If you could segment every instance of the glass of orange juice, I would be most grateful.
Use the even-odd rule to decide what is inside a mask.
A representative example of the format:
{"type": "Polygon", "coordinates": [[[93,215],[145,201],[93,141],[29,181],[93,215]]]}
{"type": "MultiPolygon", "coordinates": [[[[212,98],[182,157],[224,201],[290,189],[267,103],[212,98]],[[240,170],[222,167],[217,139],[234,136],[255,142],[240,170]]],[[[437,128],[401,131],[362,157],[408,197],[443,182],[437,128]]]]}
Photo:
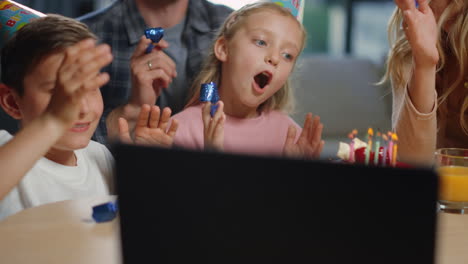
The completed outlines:
{"type": "Polygon", "coordinates": [[[464,214],[468,212],[468,149],[458,148],[439,148],[435,154],[435,163],[439,178],[439,209],[445,212],[464,214]]]}

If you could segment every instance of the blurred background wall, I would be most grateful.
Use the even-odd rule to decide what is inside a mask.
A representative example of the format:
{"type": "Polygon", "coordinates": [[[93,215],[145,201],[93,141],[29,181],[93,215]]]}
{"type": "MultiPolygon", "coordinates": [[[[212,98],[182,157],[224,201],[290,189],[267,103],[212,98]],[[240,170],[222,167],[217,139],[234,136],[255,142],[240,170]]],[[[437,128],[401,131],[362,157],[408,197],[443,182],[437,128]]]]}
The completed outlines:
{"type": "MultiPolygon", "coordinates": [[[[311,112],[320,115],[324,126],[323,136],[326,142],[323,158],[335,158],[339,140],[348,142],[347,135],[352,129],[358,129],[358,137],[363,138],[369,126],[386,132],[390,129],[391,99],[389,84],[381,86],[374,85],[382,76],[385,68],[384,63],[388,49],[387,36],[387,23],[395,7],[393,0],[304,0],[303,23],[308,33],[307,45],[298,62],[293,81],[295,85],[297,102],[297,111],[291,115],[301,126],[306,112],[311,112]]],[[[77,17],[88,12],[105,7],[114,0],[76,0],[72,1],[54,0],[18,0],[16,1],[45,13],[57,13],[71,17],[77,17]]],[[[211,2],[223,4],[236,9],[247,3],[255,2],[257,0],[211,0],[211,2]]]]}

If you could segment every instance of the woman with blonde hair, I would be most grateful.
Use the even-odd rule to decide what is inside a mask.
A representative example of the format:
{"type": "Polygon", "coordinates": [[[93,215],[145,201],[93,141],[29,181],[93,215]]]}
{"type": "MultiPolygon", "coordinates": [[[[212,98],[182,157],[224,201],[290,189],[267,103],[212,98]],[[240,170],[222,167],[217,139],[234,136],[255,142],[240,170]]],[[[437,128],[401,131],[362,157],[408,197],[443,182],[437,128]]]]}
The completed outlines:
{"type": "Polygon", "coordinates": [[[466,0],[395,0],[397,7],[389,23],[389,38],[391,47],[387,62],[387,70],[382,82],[390,80],[392,85],[393,99],[392,126],[399,138],[399,160],[418,165],[432,165],[434,158],[435,149],[441,147],[468,147],[468,56],[467,52],[468,36],[468,19],[467,15],[468,7],[466,0]]]}
{"type": "Polygon", "coordinates": [[[276,4],[263,2],[247,5],[231,14],[220,29],[202,69],[193,86],[193,94],[185,109],[172,117],[179,121],[179,127],[174,139],[174,145],[200,150],[208,148],[232,152],[268,155],[282,155],[309,158],[319,158],[324,142],[320,139],[323,127],[317,115],[314,119],[310,112],[307,116],[303,129],[287,115],[292,99],[291,88],[288,83],[288,79],[305,44],[306,34],[302,25],[288,10],[276,4]],[[199,98],[201,85],[212,81],[218,85],[220,100],[213,118],[210,114],[211,103],[200,103],[199,98]]]}

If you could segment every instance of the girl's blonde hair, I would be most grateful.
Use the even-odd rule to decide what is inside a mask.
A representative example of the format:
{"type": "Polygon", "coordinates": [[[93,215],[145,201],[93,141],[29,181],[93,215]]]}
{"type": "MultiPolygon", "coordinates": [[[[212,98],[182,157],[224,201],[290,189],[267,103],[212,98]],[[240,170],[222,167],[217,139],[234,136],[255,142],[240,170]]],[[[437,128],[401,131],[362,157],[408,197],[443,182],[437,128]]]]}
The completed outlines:
{"type": "MultiPolygon", "coordinates": [[[[208,55],[203,64],[202,69],[195,79],[191,88],[189,100],[185,107],[187,107],[199,104],[200,87],[203,83],[214,82],[219,85],[221,80],[221,66],[222,62],[218,60],[214,53],[214,46],[217,40],[223,37],[228,41],[233,38],[235,34],[244,23],[246,18],[253,14],[263,11],[272,11],[284,16],[290,17],[295,20],[303,33],[303,37],[300,49],[300,54],[305,46],[306,36],[306,32],[300,22],[292,15],[290,11],[274,3],[268,2],[256,2],[258,3],[249,4],[244,6],[238,10],[231,13],[220,28],[213,42],[208,55]]],[[[293,109],[294,102],[291,85],[288,78],[286,83],[277,92],[258,107],[257,111],[281,110],[287,112],[293,109]]]]}
{"type": "MultiPolygon", "coordinates": [[[[452,53],[455,57],[459,66],[456,78],[452,80],[441,78],[446,86],[442,87],[438,87],[439,92],[438,103],[440,106],[454,90],[464,82],[468,72],[468,56],[467,52],[468,36],[468,18],[467,13],[468,9],[468,5],[463,2],[467,0],[452,0],[447,6],[438,21],[437,25],[439,34],[437,46],[440,58],[437,68],[437,76],[442,77],[441,73],[446,64],[446,58],[448,53],[452,53]],[[447,33],[443,29],[447,23],[451,23],[450,29],[447,33]],[[454,13],[462,7],[458,15],[454,13]]],[[[390,20],[388,27],[388,36],[391,48],[388,55],[386,72],[379,84],[382,84],[390,79],[395,89],[405,89],[405,85],[409,82],[410,75],[406,72],[412,63],[412,53],[410,45],[401,26],[403,21],[403,12],[398,8],[396,8],[390,20]]],[[[459,122],[466,135],[468,135],[468,120],[464,120],[464,114],[468,109],[468,97],[465,97],[460,109],[460,113],[459,122]]]]}

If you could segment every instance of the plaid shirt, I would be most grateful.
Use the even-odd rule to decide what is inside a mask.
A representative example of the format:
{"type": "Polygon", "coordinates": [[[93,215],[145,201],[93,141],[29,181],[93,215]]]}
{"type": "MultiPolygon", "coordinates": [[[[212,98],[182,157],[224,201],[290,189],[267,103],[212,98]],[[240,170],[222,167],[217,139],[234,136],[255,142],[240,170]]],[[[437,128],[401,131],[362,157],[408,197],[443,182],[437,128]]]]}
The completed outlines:
{"type": "MultiPolygon", "coordinates": [[[[104,104],[104,111],[99,124],[94,134],[93,139],[103,144],[107,144],[107,133],[105,121],[108,114],[117,107],[126,103],[130,95],[131,89],[130,58],[140,39],[147,27],[133,0],[117,0],[108,7],[85,15],[77,19],[88,25],[93,32],[97,35],[101,42],[111,45],[114,58],[112,63],[102,70],[109,73],[110,77],[109,83],[101,88],[104,104]]],[[[217,30],[233,10],[225,6],[212,4],[205,0],[190,0],[187,13],[185,27],[182,34],[183,46],[187,48],[188,56],[187,56],[185,80],[187,92],[193,79],[200,69],[203,58],[210,46],[217,30]]],[[[157,102],[160,107],[170,106],[174,114],[182,109],[175,109],[170,105],[161,105],[157,102]]],[[[177,98],[185,102],[186,98],[177,98]]]]}

